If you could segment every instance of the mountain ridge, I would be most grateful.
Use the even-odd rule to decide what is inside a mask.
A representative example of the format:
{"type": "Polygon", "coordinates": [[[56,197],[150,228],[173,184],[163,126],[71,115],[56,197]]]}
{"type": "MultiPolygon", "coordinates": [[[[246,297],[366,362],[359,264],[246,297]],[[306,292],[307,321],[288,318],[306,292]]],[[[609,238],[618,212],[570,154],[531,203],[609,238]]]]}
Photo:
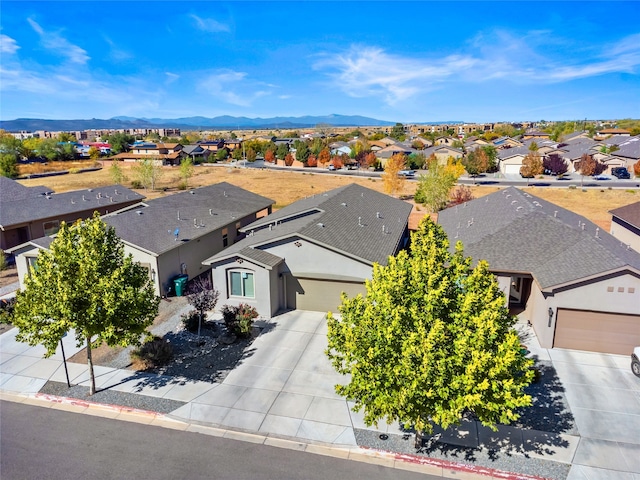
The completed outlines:
{"type": "MultiPolygon", "coordinates": [[[[107,119],[69,119],[65,120],[20,118],[12,120],[0,121],[0,128],[10,132],[43,130],[52,131],[79,131],[95,129],[163,128],[179,128],[183,130],[206,129],[289,129],[314,127],[321,125],[337,127],[392,126],[396,123],[357,115],[347,115],[331,114],[320,116],[280,117],[260,118],[238,117],[226,115],[208,118],[203,116],[181,117],[174,119],[118,116],[107,119]]],[[[463,123],[458,121],[451,122],[427,122],[424,124],[449,123],[463,123]]]]}

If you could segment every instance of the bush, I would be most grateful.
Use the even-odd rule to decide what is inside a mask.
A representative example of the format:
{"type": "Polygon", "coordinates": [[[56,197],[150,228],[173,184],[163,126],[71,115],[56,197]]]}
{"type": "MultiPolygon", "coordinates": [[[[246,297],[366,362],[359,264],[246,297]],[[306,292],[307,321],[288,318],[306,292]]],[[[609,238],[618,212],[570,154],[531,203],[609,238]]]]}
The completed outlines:
{"type": "Polygon", "coordinates": [[[179,191],[180,190],[186,190],[188,186],[186,181],[183,181],[179,182],[177,187],[179,191]]]}
{"type": "Polygon", "coordinates": [[[7,268],[8,264],[7,263],[6,255],[2,249],[0,249],[0,271],[2,271],[7,268]]]}
{"type": "Polygon", "coordinates": [[[0,299],[0,324],[12,324],[12,316],[16,301],[15,297],[8,299],[0,299]]]}
{"type": "Polygon", "coordinates": [[[193,333],[197,332],[199,323],[199,315],[196,310],[192,310],[186,314],[181,315],[181,320],[182,324],[186,330],[193,333]]]}
{"type": "Polygon", "coordinates": [[[142,183],[138,180],[132,180],[131,183],[131,187],[134,189],[142,189],[143,187],[142,183]]]}
{"type": "Polygon", "coordinates": [[[159,367],[165,365],[171,360],[173,353],[173,349],[171,344],[159,337],[155,336],[135,350],[131,354],[134,366],[138,370],[145,370],[159,367]]]}
{"type": "Polygon", "coordinates": [[[253,322],[259,315],[255,308],[246,304],[241,304],[237,306],[224,305],[222,311],[223,319],[228,332],[232,333],[240,337],[250,337],[252,330],[253,322]]]}
{"type": "Polygon", "coordinates": [[[76,174],[80,173],[81,170],[78,168],[71,168],[70,170],[69,168],[69,173],[72,174],[76,174]]]}

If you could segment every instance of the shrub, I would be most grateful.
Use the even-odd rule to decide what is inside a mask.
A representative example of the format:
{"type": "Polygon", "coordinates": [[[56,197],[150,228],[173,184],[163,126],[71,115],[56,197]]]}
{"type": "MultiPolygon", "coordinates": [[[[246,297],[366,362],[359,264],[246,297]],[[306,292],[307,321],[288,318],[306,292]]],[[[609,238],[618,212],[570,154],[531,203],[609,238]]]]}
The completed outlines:
{"type": "Polygon", "coordinates": [[[165,365],[171,360],[173,353],[173,349],[171,344],[159,337],[155,336],[148,341],[144,343],[138,348],[131,353],[132,360],[135,368],[139,370],[145,370],[158,367],[165,365]]]}
{"type": "Polygon", "coordinates": [[[471,190],[468,186],[460,185],[455,188],[451,195],[451,205],[457,205],[473,200],[474,198],[473,194],[471,190]]]}
{"type": "Polygon", "coordinates": [[[0,249],[0,271],[2,271],[7,268],[8,265],[7,264],[6,255],[2,249],[0,249]]]}
{"type": "Polygon", "coordinates": [[[76,174],[80,173],[80,169],[78,168],[71,168],[70,170],[69,168],[69,173],[72,174],[76,174]]]}
{"type": "Polygon", "coordinates": [[[8,299],[0,299],[0,324],[12,324],[12,316],[16,301],[15,297],[8,299]]]}
{"type": "Polygon", "coordinates": [[[131,183],[131,187],[134,189],[142,189],[143,187],[142,183],[138,180],[132,180],[131,183]]]}
{"type": "Polygon", "coordinates": [[[246,304],[241,304],[237,306],[224,305],[222,309],[223,320],[228,331],[240,337],[249,337],[252,331],[253,322],[259,315],[255,308],[246,304]]]}
{"type": "Polygon", "coordinates": [[[186,330],[193,333],[197,332],[199,324],[199,314],[196,310],[192,310],[185,314],[181,315],[181,320],[182,324],[186,330]]]}
{"type": "Polygon", "coordinates": [[[186,181],[183,181],[179,182],[177,187],[179,191],[180,190],[186,190],[188,186],[186,181]]]}

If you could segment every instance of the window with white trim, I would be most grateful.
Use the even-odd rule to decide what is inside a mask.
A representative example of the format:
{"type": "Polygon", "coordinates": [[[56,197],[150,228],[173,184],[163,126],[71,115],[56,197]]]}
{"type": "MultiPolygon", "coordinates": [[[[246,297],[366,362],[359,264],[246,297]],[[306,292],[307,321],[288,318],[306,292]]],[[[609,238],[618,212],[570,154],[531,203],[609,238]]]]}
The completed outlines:
{"type": "Polygon", "coordinates": [[[254,276],[253,272],[242,270],[233,270],[229,272],[228,277],[229,295],[236,297],[255,298],[254,280],[254,276]]]}

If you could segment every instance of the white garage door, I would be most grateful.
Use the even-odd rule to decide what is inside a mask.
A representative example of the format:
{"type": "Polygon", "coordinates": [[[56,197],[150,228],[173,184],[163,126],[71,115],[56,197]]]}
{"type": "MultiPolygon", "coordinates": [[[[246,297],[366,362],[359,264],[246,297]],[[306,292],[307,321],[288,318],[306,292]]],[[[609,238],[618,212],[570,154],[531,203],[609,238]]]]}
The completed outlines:
{"type": "Polygon", "coordinates": [[[303,310],[320,311],[326,312],[328,311],[337,312],[341,301],[341,293],[344,291],[351,298],[359,293],[366,294],[365,285],[362,283],[298,278],[300,289],[296,294],[296,304],[295,308],[303,310]]]}
{"type": "Polygon", "coordinates": [[[520,172],[521,165],[505,164],[507,165],[503,165],[504,169],[504,174],[511,174],[518,175],[520,172]]]}
{"type": "Polygon", "coordinates": [[[630,355],[634,347],[640,345],[640,316],[578,310],[558,309],[554,343],[554,347],[574,349],[617,354],[630,355]]]}

